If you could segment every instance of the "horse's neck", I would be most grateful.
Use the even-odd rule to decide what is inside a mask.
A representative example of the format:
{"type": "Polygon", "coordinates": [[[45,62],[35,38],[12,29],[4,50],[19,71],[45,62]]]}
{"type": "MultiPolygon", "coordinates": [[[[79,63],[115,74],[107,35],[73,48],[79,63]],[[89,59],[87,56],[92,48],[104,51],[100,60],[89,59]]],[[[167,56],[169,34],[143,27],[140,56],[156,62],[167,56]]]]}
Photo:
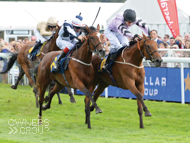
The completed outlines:
{"type": "MultiPolygon", "coordinates": [[[[124,52],[124,58],[128,60],[125,61],[133,64],[137,66],[140,66],[142,62],[143,58],[141,54],[139,49],[138,50],[138,45],[137,44],[139,43],[135,44],[127,50],[124,52]],[[129,58],[130,57],[132,58],[129,58]]],[[[142,49],[142,46],[144,46],[142,42],[140,42],[139,45],[141,49],[142,49]]],[[[144,52],[142,50],[141,51],[144,52]]]]}
{"type": "Polygon", "coordinates": [[[81,46],[79,49],[76,49],[73,55],[76,59],[77,56],[77,59],[81,60],[81,61],[86,63],[90,63],[92,59],[92,52],[89,51],[88,46],[88,41],[86,40],[81,46]]]}

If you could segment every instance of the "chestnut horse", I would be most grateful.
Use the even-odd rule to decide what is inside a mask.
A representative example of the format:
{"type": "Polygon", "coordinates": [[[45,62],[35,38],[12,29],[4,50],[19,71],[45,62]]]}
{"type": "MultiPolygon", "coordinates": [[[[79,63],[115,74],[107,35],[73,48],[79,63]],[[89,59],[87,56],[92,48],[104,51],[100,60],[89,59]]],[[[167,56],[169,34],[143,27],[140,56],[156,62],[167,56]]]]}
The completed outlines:
{"type": "MultiPolygon", "coordinates": [[[[34,85],[35,85],[35,81],[33,81],[30,71],[30,69],[34,69],[35,68],[35,64],[40,62],[40,61],[46,53],[53,51],[57,51],[61,49],[56,45],[56,40],[58,36],[58,33],[61,27],[58,26],[57,30],[56,28],[56,33],[52,36],[50,40],[48,40],[43,46],[43,50],[42,48],[41,52],[39,56],[36,56],[35,61],[31,61],[26,58],[28,57],[26,57],[31,47],[32,48],[35,44],[35,42],[30,42],[24,45],[19,52],[20,53],[12,54],[12,56],[7,64],[7,68],[5,71],[1,72],[0,73],[5,73],[10,70],[16,60],[17,60],[20,65],[21,65],[21,69],[17,80],[15,84],[10,87],[13,89],[17,89],[18,84],[19,82],[22,78],[25,73],[29,81],[29,85],[34,88],[33,91],[35,93],[36,101],[36,107],[38,107],[38,92],[34,85]]],[[[69,95],[71,97],[70,100],[71,102],[75,103],[75,100],[70,89],[68,89],[69,95]]],[[[59,94],[58,95],[58,99],[60,99],[59,94]]],[[[60,100],[59,102],[61,102],[60,100]]],[[[34,78],[35,80],[35,77],[34,78]]]]}
{"type": "MultiPolygon", "coordinates": [[[[109,85],[116,86],[123,89],[130,90],[137,98],[138,112],[140,120],[140,128],[144,128],[142,116],[143,112],[144,109],[145,113],[145,116],[151,116],[151,114],[148,110],[143,100],[144,90],[144,82],[145,72],[143,64],[142,65],[143,58],[145,58],[154,62],[155,66],[158,67],[161,65],[162,60],[160,55],[157,50],[158,50],[158,45],[155,41],[150,39],[143,34],[143,39],[139,41],[135,44],[128,48],[124,48],[121,53],[119,53],[113,66],[112,67],[112,71],[113,79],[111,79],[111,76],[107,73],[109,72],[98,73],[99,67],[101,60],[100,58],[95,55],[93,56],[92,61],[93,66],[95,71],[94,86],[98,85],[97,89],[94,92],[94,101],[97,101],[99,95],[103,92],[105,88],[109,86],[109,85]],[[115,83],[114,85],[113,80],[114,78],[115,83]],[[142,107],[143,105],[143,109],[142,111],[142,107]]],[[[90,108],[91,111],[95,110],[93,104],[90,108]]]]}
{"type": "Polygon", "coordinates": [[[86,123],[88,124],[88,128],[91,128],[90,123],[90,100],[91,100],[95,108],[97,113],[102,112],[94,101],[92,97],[93,87],[94,74],[94,70],[92,64],[91,65],[92,56],[92,52],[98,54],[98,55],[103,57],[105,54],[105,50],[103,49],[103,45],[101,42],[99,30],[100,29],[99,24],[97,28],[97,29],[91,26],[90,29],[87,25],[84,29],[87,38],[84,42],[81,47],[77,49],[71,54],[70,59],[67,70],[65,70],[65,79],[61,73],[53,72],[50,71],[51,67],[50,67],[54,59],[57,55],[61,53],[61,51],[57,51],[51,52],[44,56],[44,57],[40,63],[38,69],[38,74],[37,81],[36,85],[39,92],[40,99],[39,102],[40,106],[39,111],[39,124],[43,123],[42,122],[42,109],[45,110],[50,108],[51,102],[52,99],[55,93],[59,92],[62,88],[68,84],[74,89],[78,89],[83,92],[86,96],[85,102],[86,102],[85,108],[86,118],[86,123]],[[45,106],[42,106],[44,99],[44,94],[46,89],[48,85],[53,79],[56,83],[56,84],[52,90],[50,92],[50,98],[48,102],[45,106]]]}

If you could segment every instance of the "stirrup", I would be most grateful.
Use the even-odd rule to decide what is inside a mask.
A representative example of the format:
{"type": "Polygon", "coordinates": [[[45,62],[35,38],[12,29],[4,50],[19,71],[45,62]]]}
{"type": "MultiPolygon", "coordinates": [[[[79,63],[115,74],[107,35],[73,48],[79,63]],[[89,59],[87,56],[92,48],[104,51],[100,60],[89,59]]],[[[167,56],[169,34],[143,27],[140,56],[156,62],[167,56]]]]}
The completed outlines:
{"type": "Polygon", "coordinates": [[[27,54],[27,56],[28,60],[33,61],[33,55],[31,54],[27,54]]]}
{"type": "Polygon", "coordinates": [[[60,64],[59,63],[55,63],[54,68],[57,72],[58,71],[60,70],[59,67],[60,69],[60,64]]]}

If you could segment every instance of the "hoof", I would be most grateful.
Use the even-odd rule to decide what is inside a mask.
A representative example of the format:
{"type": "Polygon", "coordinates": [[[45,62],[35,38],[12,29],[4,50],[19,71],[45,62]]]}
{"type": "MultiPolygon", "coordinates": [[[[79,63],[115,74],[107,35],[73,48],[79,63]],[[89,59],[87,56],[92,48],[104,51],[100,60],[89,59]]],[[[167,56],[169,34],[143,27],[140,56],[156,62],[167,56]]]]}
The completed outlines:
{"type": "Polygon", "coordinates": [[[150,112],[148,111],[145,112],[145,117],[149,117],[152,116],[150,112]]]}
{"type": "Polygon", "coordinates": [[[76,103],[75,98],[70,98],[70,102],[72,103],[76,103]]]}
{"type": "Polygon", "coordinates": [[[143,127],[140,127],[140,129],[144,129],[144,125],[143,127]]]}
{"type": "Polygon", "coordinates": [[[88,127],[88,129],[91,129],[91,127],[88,127]]]}
{"type": "Polygon", "coordinates": [[[59,102],[60,105],[62,105],[62,102],[59,102]]]}
{"type": "Polygon", "coordinates": [[[98,107],[96,110],[96,114],[104,112],[98,107]]]}
{"type": "Polygon", "coordinates": [[[16,89],[18,88],[14,85],[12,85],[11,87],[12,89],[16,89]]]}

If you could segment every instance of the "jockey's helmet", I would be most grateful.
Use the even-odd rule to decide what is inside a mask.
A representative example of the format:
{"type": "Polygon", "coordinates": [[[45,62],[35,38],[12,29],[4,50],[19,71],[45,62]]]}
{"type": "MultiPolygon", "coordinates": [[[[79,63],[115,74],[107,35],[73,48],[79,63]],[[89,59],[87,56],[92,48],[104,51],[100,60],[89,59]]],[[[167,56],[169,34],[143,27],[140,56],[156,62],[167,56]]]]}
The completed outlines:
{"type": "Polygon", "coordinates": [[[124,20],[124,21],[128,21],[132,23],[136,21],[136,12],[134,10],[130,9],[126,9],[123,14],[124,20]]]}
{"type": "Polygon", "coordinates": [[[77,15],[72,21],[73,26],[76,27],[84,27],[86,25],[82,22],[83,18],[83,17],[79,15],[77,15]]]}
{"type": "Polygon", "coordinates": [[[49,17],[48,22],[47,20],[47,25],[51,27],[56,27],[57,21],[55,17],[49,17]]]}

